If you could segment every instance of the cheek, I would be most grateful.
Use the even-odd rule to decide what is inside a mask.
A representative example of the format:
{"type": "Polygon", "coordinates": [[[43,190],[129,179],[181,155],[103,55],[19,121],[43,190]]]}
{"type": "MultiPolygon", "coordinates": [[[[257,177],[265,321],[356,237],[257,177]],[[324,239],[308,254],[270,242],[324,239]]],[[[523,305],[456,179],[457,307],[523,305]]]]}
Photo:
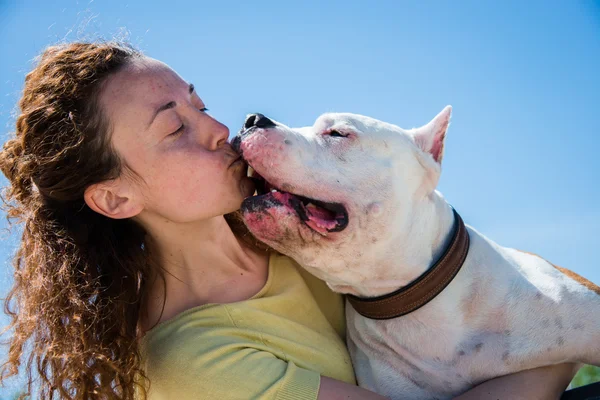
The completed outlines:
{"type": "Polygon", "coordinates": [[[223,161],[214,154],[199,153],[197,154],[182,153],[177,156],[159,161],[150,172],[146,180],[152,192],[151,196],[158,201],[168,203],[172,206],[179,207],[189,206],[195,204],[201,204],[211,203],[220,198],[226,197],[229,182],[226,167],[223,161]]]}

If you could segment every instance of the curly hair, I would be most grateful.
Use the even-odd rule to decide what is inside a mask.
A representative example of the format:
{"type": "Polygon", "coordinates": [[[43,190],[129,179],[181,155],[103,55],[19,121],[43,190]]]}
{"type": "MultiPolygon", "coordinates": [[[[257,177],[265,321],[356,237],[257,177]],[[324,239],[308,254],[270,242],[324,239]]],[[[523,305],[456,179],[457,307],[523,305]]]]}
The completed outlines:
{"type": "MultiPolygon", "coordinates": [[[[131,219],[115,220],[96,213],[87,206],[83,197],[86,188],[93,184],[118,177],[125,167],[110,143],[109,124],[99,104],[99,97],[106,79],[143,54],[127,45],[111,42],[107,43],[73,43],[49,47],[42,54],[35,68],[26,76],[14,138],[8,139],[0,153],[0,168],[10,182],[2,197],[9,222],[22,224],[23,230],[20,245],[14,258],[14,283],[6,299],[5,312],[11,316],[8,360],[0,368],[0,383],[17,373],[25,356],[29,393],[33,385],[32,370],[41,377],[38,389],[42,398],[89,399],[132,399],[139,395],[146,398],[148,381],[141,367],[142,362],[138,349],[140,318],[144,316],[149,278],[163,273],[152,262],[145,230],[131,219]]],[[[237,236],[253,245],[258,244],[241,223],[238,215],[234,213],[225,217],[237,236]]]]}

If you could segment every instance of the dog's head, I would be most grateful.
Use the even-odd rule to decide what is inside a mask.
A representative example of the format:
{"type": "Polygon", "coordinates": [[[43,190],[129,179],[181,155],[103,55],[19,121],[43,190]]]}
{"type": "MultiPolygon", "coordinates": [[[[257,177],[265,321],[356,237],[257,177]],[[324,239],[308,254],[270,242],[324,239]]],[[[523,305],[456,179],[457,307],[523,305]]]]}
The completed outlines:
{"type": "Polygon", "coordinates": [[[257,195],[244,200],[241,209],[245,223],[255,236],[277,250],[292,257],[314,274],[325,280],[336,290],[343,291],[345,286],[352,285],[377,277],[377,262],[389,255],[393,246],[403,246],[398,240],[406,240],[398,232],[413,232],[411,215],[415,205],[434,192],[440,173],[440,165],[443,154],[445,133],[449,124],[452,109],[448,106],[424,127],[408,130],[364,116],[344,113],[331,113],[320,116],[311,127],[290,128],[258,113],[247,117],[244,127],[232,143],[249,165],[249,175],[257,182],[257,195]]]}

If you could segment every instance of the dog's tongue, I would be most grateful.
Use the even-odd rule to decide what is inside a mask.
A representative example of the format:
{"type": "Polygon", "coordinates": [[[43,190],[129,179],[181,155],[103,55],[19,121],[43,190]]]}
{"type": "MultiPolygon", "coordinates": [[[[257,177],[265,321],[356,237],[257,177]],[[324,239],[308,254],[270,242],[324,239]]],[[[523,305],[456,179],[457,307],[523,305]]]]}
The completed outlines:
{"type": "Polygon", "coordinates": [[[336,214],[332,211],[313,205],[315,204],[309,203],[305,208],[308,217],[308,221],[304,222],[308,225],[314,230],[318,232],[323,234],[327,234],[329,230],[334,229],[337,224],[336,218],[336,214]]]}
{"type": "MultiPolygon", "coordinates": [[[[318,206],[312,203],[303,206],[308,220],[304,221],[306,224],[314,230],[326,236],[330,231],[337,227],[338,222],[336,219],[336,213],[318,206]]],[[[288,193],[275,191],[267,194],[272,198],[281,204],[283,204],[291,208],[295,208],[291,201],[296,197],[288,193]]]]}

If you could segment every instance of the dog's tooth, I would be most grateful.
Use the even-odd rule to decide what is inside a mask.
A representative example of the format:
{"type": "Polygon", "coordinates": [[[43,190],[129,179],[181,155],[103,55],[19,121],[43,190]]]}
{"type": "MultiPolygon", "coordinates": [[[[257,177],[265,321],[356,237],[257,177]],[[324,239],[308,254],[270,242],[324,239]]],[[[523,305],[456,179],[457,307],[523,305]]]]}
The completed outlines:
{"type": "Polygon", "coordinates": [[[304,207],[309,208],[317,208],[317,206],[310,202],[304,207]]]}
{"type": "Polygon", "coordinates": [[[248,165],[247,173],[247,177],[254,177],[255,175],[255,171],[252,167],[248,165]]]}
{"type": "Polygon", "coordinates": [[[270,190],[272,191],[270,192],[278,192],[278,190],[274,188],[270,190]]]}

